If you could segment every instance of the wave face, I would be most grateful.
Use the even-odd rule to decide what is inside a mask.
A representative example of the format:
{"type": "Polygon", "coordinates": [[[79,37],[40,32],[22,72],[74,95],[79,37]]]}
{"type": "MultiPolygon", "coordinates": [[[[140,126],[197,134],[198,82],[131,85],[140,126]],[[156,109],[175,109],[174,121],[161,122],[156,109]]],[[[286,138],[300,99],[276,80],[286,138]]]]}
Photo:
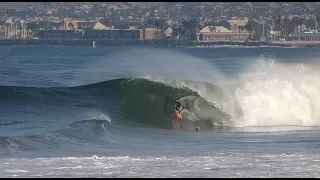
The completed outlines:
{"type": "Polygon", "coordinates": [[[62,104],[69,106],[78,106],[97,109],[102,112],[105,112],[119,121],[132,121],[141,124],[159,128],[171,128],[171,122],[177,120],[174,113],[174,100],[179,98],[185,108],[183,112],[184,116],[184,120],[189,120],[194,122],[204,120],[209,121],[214,125],[223,126],[227,125],[228,115],[212,104],[202,98],[199,94],[185,85],[200,86],[210,88],[214,93],[218,88],[207,83],[199,82],[180,83],[172,81],[166,81],[160,82],[142,78],[133,79],[129,78],[122,78],[98,83],[74,87],[64,88],[42,88],[10,87],[4,86],[0,87],[2,96],[1,98],[8,102],[13,103],[42,106],[49,106],[62,104]],[[227,121],[223,122],[223,117],[227,121]]]}

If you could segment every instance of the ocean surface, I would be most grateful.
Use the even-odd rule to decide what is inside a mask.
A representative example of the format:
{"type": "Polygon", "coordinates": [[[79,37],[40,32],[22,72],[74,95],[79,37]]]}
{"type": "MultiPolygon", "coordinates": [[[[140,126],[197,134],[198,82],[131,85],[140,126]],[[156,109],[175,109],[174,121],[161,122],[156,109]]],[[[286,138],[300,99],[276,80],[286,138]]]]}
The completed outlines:
{"type": "Polygon", "coordinates": [[[38,46],[0,46],[0,177],[320,177],[320,65],[320,49],[316,48],[244,47],[228,46],[202,47],[170,47],[136,46],[98,47],[94,49],[89,47],[37,45],[38,46]],[[175,99],[179,99],[185,108],[182,112],[184,120],[178,120],[173,112],[175,99]],[[201,131],[195,132],[196,127],[201,131]]]}

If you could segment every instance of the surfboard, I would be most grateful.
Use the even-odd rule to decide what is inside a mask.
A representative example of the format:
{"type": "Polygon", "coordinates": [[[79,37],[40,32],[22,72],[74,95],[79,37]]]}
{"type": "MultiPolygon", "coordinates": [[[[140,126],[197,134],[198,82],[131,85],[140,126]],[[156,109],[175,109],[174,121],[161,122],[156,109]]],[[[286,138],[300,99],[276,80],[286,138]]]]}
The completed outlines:
{"type": "Polygon", "coordinates": [[[179,111],[175,110],[176,115],[179,120],[182,120],[182,116],[181,111],[179,114],[179,111]]]}

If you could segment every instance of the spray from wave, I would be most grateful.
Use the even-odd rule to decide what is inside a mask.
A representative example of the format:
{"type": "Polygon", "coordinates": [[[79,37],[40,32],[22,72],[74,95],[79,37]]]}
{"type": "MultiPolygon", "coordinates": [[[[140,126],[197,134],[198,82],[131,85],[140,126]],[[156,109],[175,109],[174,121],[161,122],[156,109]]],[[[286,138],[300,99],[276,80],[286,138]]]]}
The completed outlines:
{"type": "Polygon", "coordinates": [[[294,64],[289,64],[277,63],[273,60],[268,61],[261,59],[256,64],[249,68],[249,73],[246,73],[239,76],[235,85],[233,96],[237,99],[243,112],[243,116],[241,121],[234,121],[241,126],[286,126],[290,125],[303,126],[314,126],[319,125],[319,114],[318,110],[320,106],[319,100],[320,96],[320,82],[317,65],[312,68],[302,63],[294,64]]]}

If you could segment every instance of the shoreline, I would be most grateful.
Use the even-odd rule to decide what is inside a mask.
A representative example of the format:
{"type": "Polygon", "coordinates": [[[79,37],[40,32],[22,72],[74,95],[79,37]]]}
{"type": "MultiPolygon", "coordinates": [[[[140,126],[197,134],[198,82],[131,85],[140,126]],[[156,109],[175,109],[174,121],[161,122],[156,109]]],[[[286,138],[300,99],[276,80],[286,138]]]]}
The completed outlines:
{"type": "MultiPolygon", "coordinates": [[[[266,46],[289,47],[320,47],[320,42],[300,41],[280,41],[258,42],[249,41],[247,42],[239,41],[235,42],[227,41],[205,42],[200,42],[192,40],[96,40],[96,47],[103,46],[120,46],[143,45],[149,45],[170,46],[168,47],[175,46],[189,46],[187,47],[208,46],[250,46],[257,47],[262,46],[266,46]]],[[[7,40],[0,40],[0,46],[11,45],[41,45],[45,44],[50,45],[87,46],[92,46],[93,40],[73,39],[75,40],[63,39],[29,39],[25,40],[19,39],[16,40],[12,39],[7,40]]]]}

